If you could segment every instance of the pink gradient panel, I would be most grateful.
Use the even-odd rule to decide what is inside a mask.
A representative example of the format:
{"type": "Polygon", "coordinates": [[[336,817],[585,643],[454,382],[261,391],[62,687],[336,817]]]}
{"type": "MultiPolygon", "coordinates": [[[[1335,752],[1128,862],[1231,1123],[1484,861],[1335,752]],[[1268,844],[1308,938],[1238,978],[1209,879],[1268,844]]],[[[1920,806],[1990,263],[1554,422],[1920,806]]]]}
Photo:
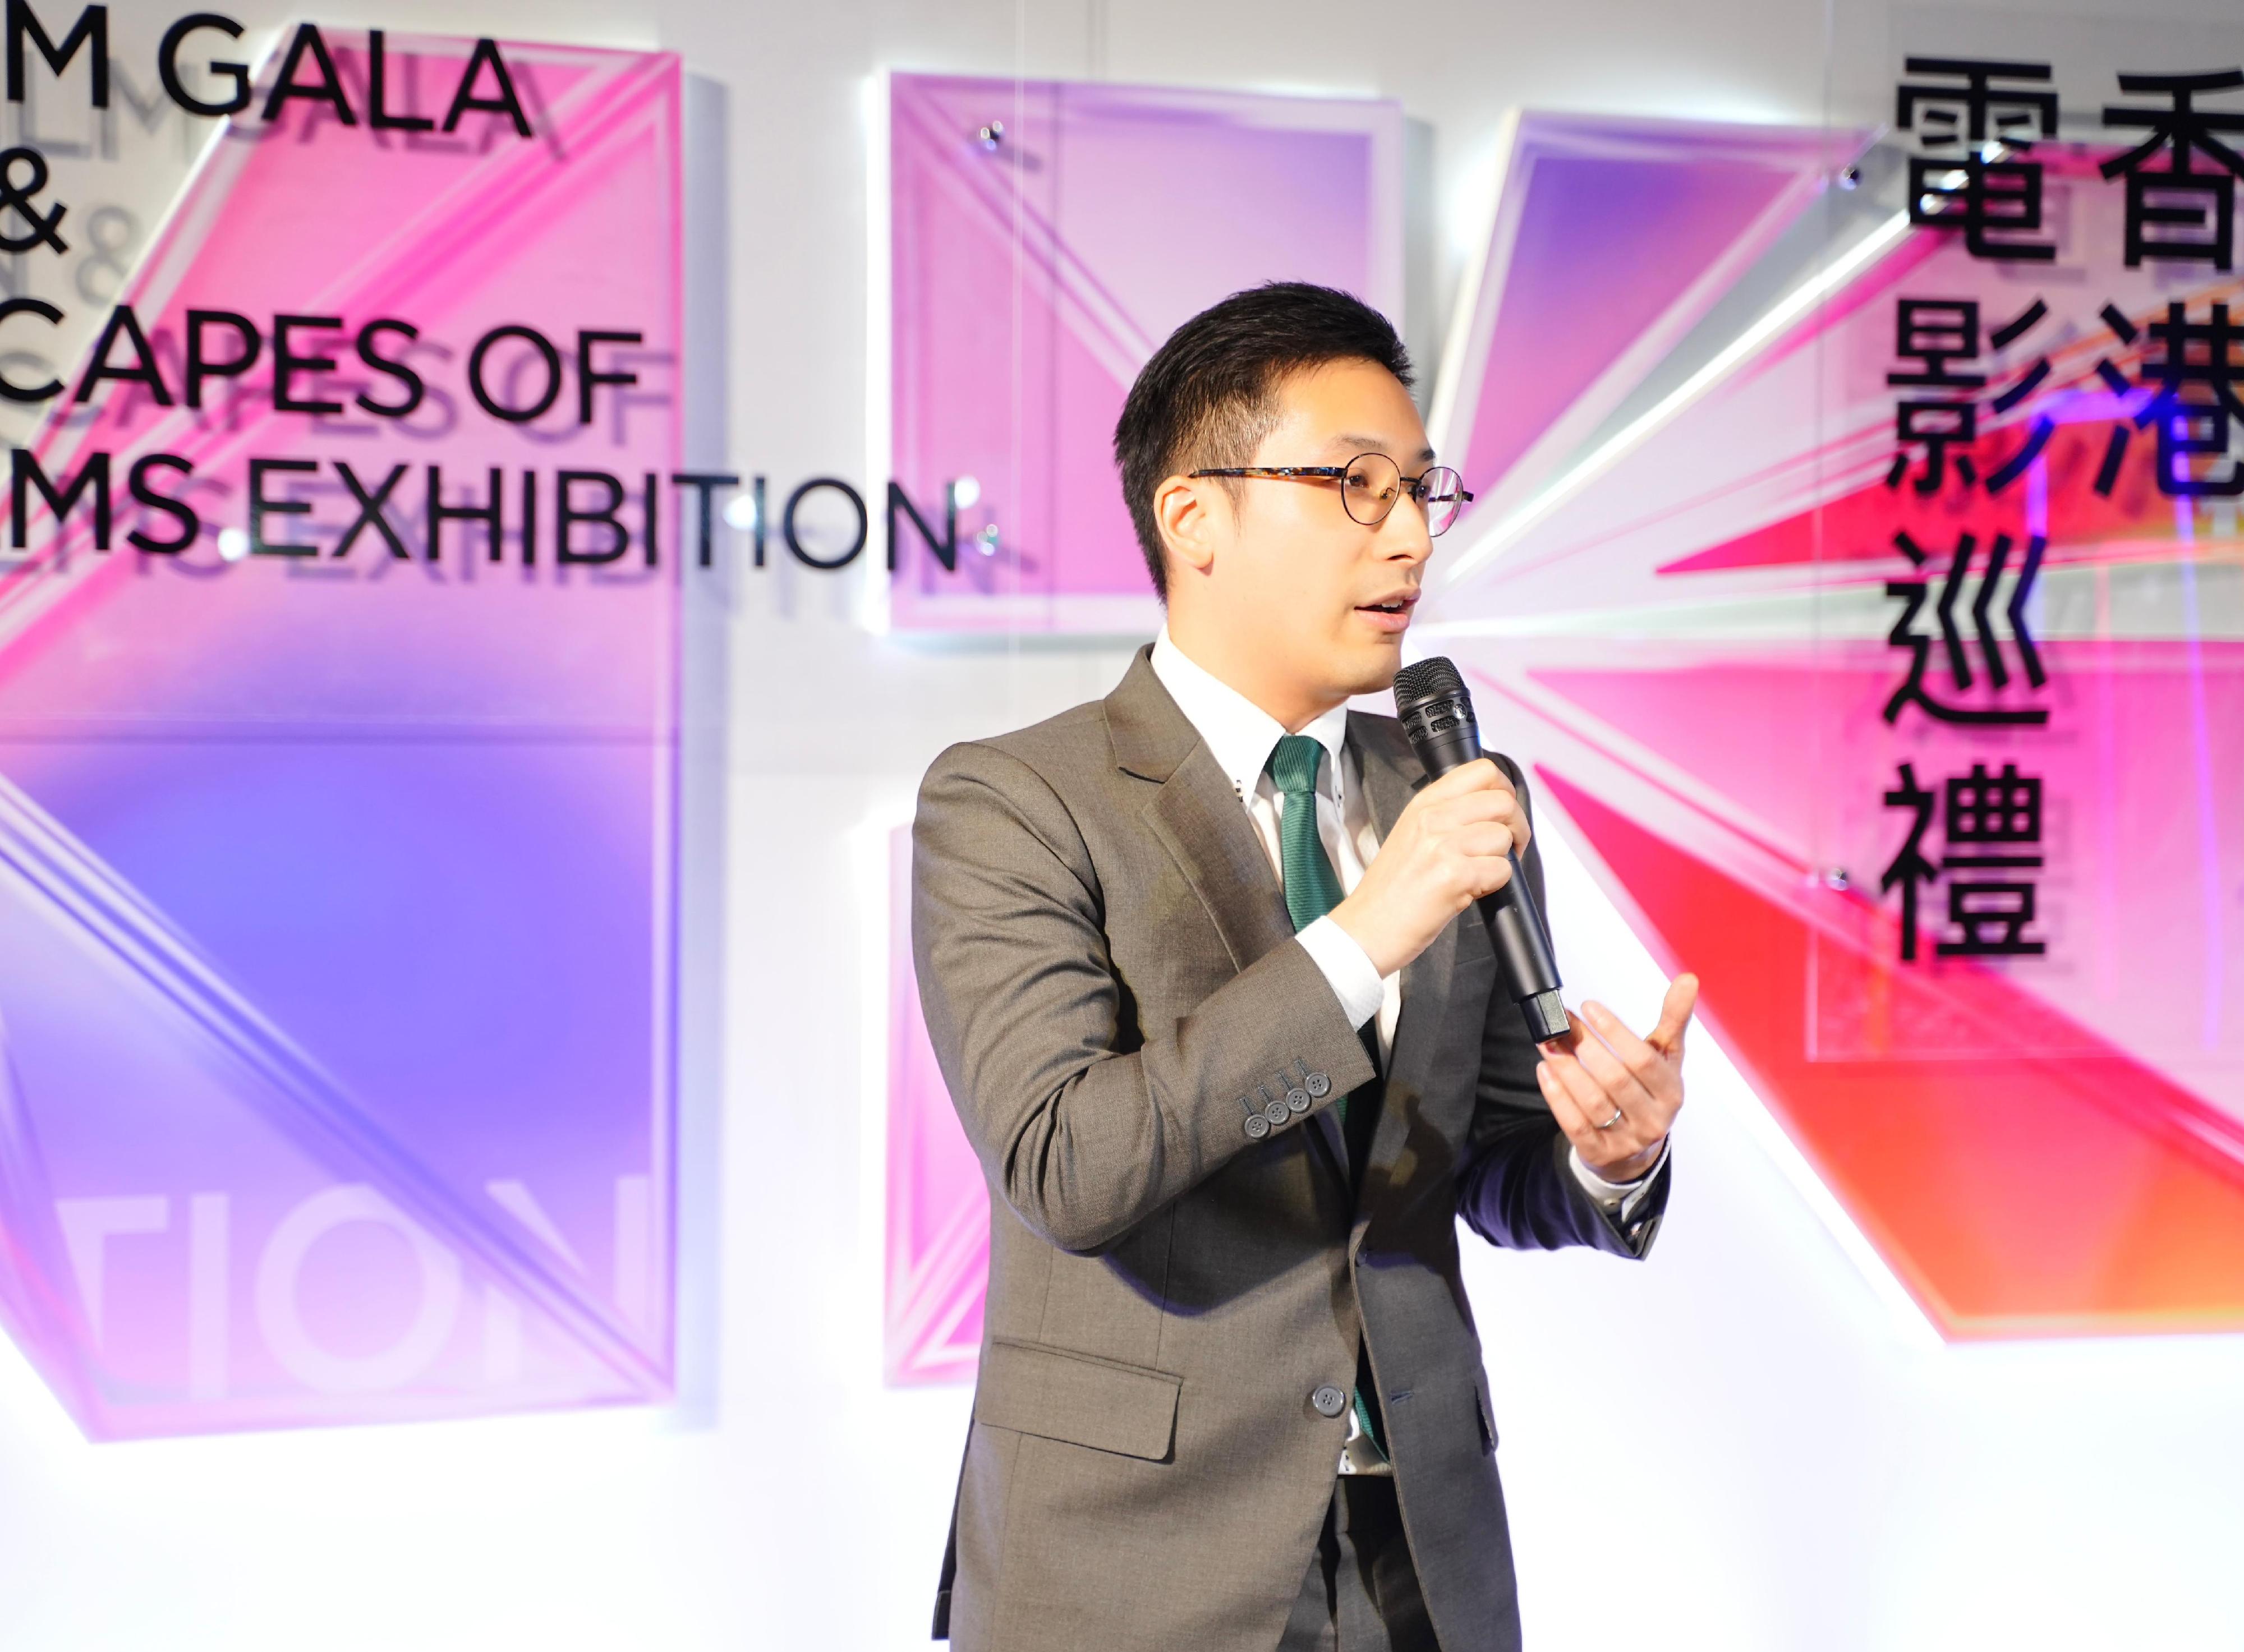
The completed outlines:
{"type": "Polygon", "coordinates": [[[1546,768],[1544,788],[1586,839],[1599,872],[1628,893],[1628,907],[1663,962],[1702,972],[1704,1017],[1791,1136],[1944,1336],[1956,1339],[2233,1330],[2244,1286],[2244,1129],[2193,1093],[2084,1031],[2080,1053],[2047,1057],[2037,1047],[2062,1042],[2046,1006],[1985,968],[1966,967],[1936,982],[1893,967],[1875,949],[1842,952],[1855,999],[1891,1006],[1902,1025],[1967,1022],[1996,1041],[1982,1061],[1807,1061],[1801,1035],[1813,938],[1877,934],[1879,920],[1864,898],[1796,881],[1781,892],[1740,881],[1546,768]]]}
{"type": "MultiPolygon", "coordinates": [[[[895,475],[937,533],[946,486],[972,476],[980,499],[959,511],[959,567],[947,571],[901,518],[891,622],[901,630],[1149,632],[1159,619],[1110,460],[1112,431],[1129,383],[1162,338],[1208,302],[1267,279],[1307,279],[1349,289],[1401,321],[1401,111],[1387,103],[896,74],[890,80],[892,427],[895,475]],[[1186,256],[1141,231],[1167,209],[1178,176],[1220,177],[1234,206],[1186,256]],[[995,145],[977,137],[993,121],[1006,129],[995,145]]],[[[987,1190],[928,1048],[909,958],[907,839],[899,833],[890,991],[886,1365],[891,1382],[970,1377],[978,1351],[987,1263],[987,1190]]]]}
{"type": "Polygon", "coordinates": [[[980,497],[959,511],[957,568],[948,570],[901,516],[890,622],[900,630],[1147,632],[1159,618],[1111,462],[1112,433],[1129,385],[1154,347],[1190,315],[1231,292],[1272,279],[1307,280],[1344,287],[1401,321],[1401,110],[1389,103],[898,74],[889,78],[891,472],[938,535],[946,487],[971,476],[980,497]],[[1201,227],[1187,253],[1146,228],[1173,210],[1177,179],[1204,177],[1225,192],[1227,211],[1201,227]]]}
{"type": "MultiPolygon", "coordinates": [[[[536,135],[477,114],[446,139],[371,132],[296,104],[274,125],[225,132],[123,294],[174,368],[189,308],[239,311],[268,337],[262,363],[193,409],[113,383],[74,412],[59,401],[32,450],[55,476],[106,452],[118,481],[143,454],[186,457],[201,533],[174,556],[131,550],[121,536],[171,524],[123,502],[113,550],[95,549],[83,511],[36,526],[33,553],[0,586],[0,995],[8,1062],[0,1117],[0,1316],[86,1433],[109,1438],[659,1399],[671,1387],[674,853],[678,592],[669,539],[659,570],[643,566],[643,478],[679,466],[679,67],[673,55],[503,45],[536,135]],[[579,425],[572,377],[547,416],[517,426],[478,411],[464,377],[470,346],[500,323],[538,327],[573,358],[578,328],[639,332],[597,362],[638,374],[579,425]],[[616,475],[634,550],[612,565],[556,567],[554,496],[559,468],[616,475]],[[368,417],[348,398],[398,394],[351,356],[354,331],[379,316],[408,320],[429,398],[404,421],[368,417]],[[335,415],[274,411],[269,332],[277,314],[339,316],[345,327],[297,337],[342,363],[297,386],[346,402],[335,415]],[[311,545],[312,555],[221,556],[218,531],[247,523],[250,458],[314,464],[265,476],[266,496],[313,507],[267,518],[267,537],[311,545]],[[336,460],[371,488],[403,466],[387,504],[403,555],[369,527],[341,553],[350,509],[336,460]],[[432,465],[444,503],[489,502],[488,469],[501,469],[500,530],[456,521],[426,556],[432,465]],[[524,475],[541,523],[525,540],[524,475]]],[[[389,70],[449,91],[469,43],[391,35],[389,70]]],[[[490,382],[530,402],[540,380],[503,347],[490,356],[490,382]]],[[[365,85],[360,37],[330,36],[345,84],[365,85]]]]}
{"type": "Polygon", "coordinates": [[[971,1379],[978,1359],[989,1260],[989,1195],[981,1168],[964,1136],[929,1041],[913,970],[909,934],[910,833],[900,826],[891,837],[884,1351],[887,1379],[896,1386],[971,1379]]]}
{"type": "MultiPolygon", "coordinates": [[[[2234,1329],[2244,1325],[2244,1278],[2231,1237],[2244,1228],[2244,910],[2236,899],[2240,689],[2234,515],[2160,496],[2142,438],[2116,488],[2095,485],[2114,425],[2141,408],[2112,394],[2099,363],[2134,376],[2144,354],[2115,340],[2104,306],[2141,328],[2178,299],[2200,316],[2225,287],[2122,265],[2120,194],[2077,146],[2043,145],[2057,271],[1975,260],[1953,233],[1901,228],[1885,200],[1793,199],[1790,239],[1740,260],[1711,233],[1674,266],[1643,270],[1619,297],[1578,313],[1534,295],[1606,290],[1615,280],[1605,224],[1641,201],[1646,145],[1715,190],[1727,137],[1717,127],[1527,116],[1497,222],[1518,231],[1490,260],[1466,375],[1482,386],[1537,379],[1551,428],[1500,477],[1440,550],[1453,566],[1413,638],[1469,667],[1490,741],[1536,763],[1546,800],[1578,832],[1604,887],[1663,962],[1700,973],[1705,1013],[1768,1108],[1942,1335],[1958,1338],[2234,1329]],[[1949,870],[1919,893],[1920,957],[1903,961],[1899,892],[1881,887],[1913,818],[1884,800],[1904,761],[1926,789],[2008,764],[2039,786],[2035,955],[1938,956],[1961,933],[1946,907],[1950,887],[1983,873],[1949,870]],[[1977,303],[1989,333],[2018,317],[2024,330],[1984,363],[1993,388],[2033,380],[2010,407],[1984,412],[1972,484],[1924,496],[1885,480],[1894,454],[1897,305],[1903,297],[1977,303]],[[1660,400],[1740,333],[1689,342],[1662,320],[1617,354],[1608,318],[1652,315],[1680,291],[1708,316],[1742,280],[1766,296],[1832,271],[1824,296],[1678,398],[1660,400]],[[1904,606],[1887,581],[1920,583],[1926,688],[1953,706],[2047,712],[2046,725],[1963,725],[1888,700],[1909,676],[1910,647],[1887,636],[1904,606]],[[1568,157],[1565,214],[1535,158],[1557,133],[1568,157]],[[2049,438],[1998,491],[1984,483],[2024,451],[2045,418],[2049,438]],[[1533,335],[1506,329],[1516,306],[1544,320],[1533,335]],[[2047,546],[2027,590],[2024,551],[2038,535],[2047,546]],[[2021,636],[2033,639],[2046,684],[2028,675],[2021,636]],[[1565,233],[1532,239],[1544,206],[1565,233]]],[[[1924,846],[1982,853],[1940,810],[1924,846]]],[[[1856,153],[1860,135],[1830,134],[1825,156],[1856,153]]],[[[1447,437],[1486,440],[1476,414],[1447,437]]]]}
{"type": "MultiPolygon", "coordinates": [[[[2244,1022],[2221,1014],[2234,959],[2244,947],[2244,904],[2207,899],[2190,797],[2175,797],[2174,783],[2196,772],[2194,701],[2203,698],[2214,774],[2244,773],[2244,645],[2147,641],[2125,644],[2051,643],[2045,650],[2060,732],[2015,731],[2002,740],[1913,718],[1896,728],[1878,715],[1894,684],[1887,649],[1865,643],[1817,658],[1812,694],[1801,692],[1803,664],[1757,660],[1639,671],[1540,669],[1532,678],[1584,718],[1671,760],[1774,841],[1819,846],[1817,864],[1846,869],[1852,885],[1871,890],[1906,834],[1907,812],[1883,806],[1881,795],[1905,759],[1924,780],[2014,760],[2043,779],[2051,861],[2037,932],[2050,937],[2051,954],[2010,962],[2007,974],[2055,1013],[2035,1022],[2036,1036],[2066,1040],[2045,1053],[2125,1044],[2152,1063],[2244,1062],[2244,1022]],[[1819,767],[1804,775],[1795,754],[1817,750],[1819,767]]],[[[1976,1037],[1950,1017],[1914,1024],[1889,1011],[1865,1022],[1860,1000],[1817,993],[1816,1053],[1824,1058],[1939,1055],[1953,1036],[1976,1037]]],[[[2220,861],[2244,866],[2244,811],[2215,811],[2220,861]]],[[[1945,981],[1964,967],[1933,961],[1930,978],[1945,981]]],[[[2237,1108],[2244,1096],[2221,1091],[2208,1098],[2237,1108]]],[[[1929,896],[1920,908],[1930,934],[1936,911],[1929,896]]],[[[2033,1047],[2015,1028],[2005,1047],[2033,1047]]],[[[1913,1001],[1923,1012],[1936,1009],[1937,996],[1913,1001]]]]}

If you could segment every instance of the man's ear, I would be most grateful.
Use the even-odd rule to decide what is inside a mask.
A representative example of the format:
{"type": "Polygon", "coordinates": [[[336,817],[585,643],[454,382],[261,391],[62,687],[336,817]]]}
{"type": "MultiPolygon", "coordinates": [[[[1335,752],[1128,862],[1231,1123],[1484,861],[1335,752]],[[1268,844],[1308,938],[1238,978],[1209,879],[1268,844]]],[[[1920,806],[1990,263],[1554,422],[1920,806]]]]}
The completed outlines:
{"type": "Polygon", "coordinates": [[[1205,574],[1210,568],[1221,542],[1230,530],[1228,516],[1210,482],[1173,475],[1158,487],[1153,500],[1153,511],[1166,550],[1184,570],[1205,574]]]}

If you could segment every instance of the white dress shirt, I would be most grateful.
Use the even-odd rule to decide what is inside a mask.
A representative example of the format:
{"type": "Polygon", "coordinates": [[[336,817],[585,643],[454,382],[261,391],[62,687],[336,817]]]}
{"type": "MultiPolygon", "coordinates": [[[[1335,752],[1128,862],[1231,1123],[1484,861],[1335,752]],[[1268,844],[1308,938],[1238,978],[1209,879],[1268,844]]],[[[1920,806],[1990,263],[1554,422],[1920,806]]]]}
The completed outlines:
{"type": "MultiPolygon", "coordinates": [[[[1288,732],[1277,720],[1183,653],[1164,627],[1151,652],[1151,667],[1229,779],[1281,881],[1281,823],[1284,801],[1265,769],[1279,738],[1288,732]]],[[[1318,740],[1328,754],[1318,768],[1316,802],[1320,838],[1345,892],[1353,892],[1378,849],[1379,837],[1353,750],[1346,743],[1346,707],[1323,713],[1298,732],[1318,740]]],[[[1401,1004],[1401,972],[1382,977],[1359,943],[1328,914],[1301,929],[1295,937],[1316,963],[1354,1025],[1360,1027],[1375,1014],[1382,1069],[1389,1055],[1401,1004]]],[[[1588,1168],[1577,1150],[1570,1150],[1570,1165],[1578,1180],[1604,1210],[1625,1216],[1646,1190],[1666,1154],[1664,1143],[1659,1160],[1642,1177],[1627,1183],[1610,1183],[1588,1168]]]]}

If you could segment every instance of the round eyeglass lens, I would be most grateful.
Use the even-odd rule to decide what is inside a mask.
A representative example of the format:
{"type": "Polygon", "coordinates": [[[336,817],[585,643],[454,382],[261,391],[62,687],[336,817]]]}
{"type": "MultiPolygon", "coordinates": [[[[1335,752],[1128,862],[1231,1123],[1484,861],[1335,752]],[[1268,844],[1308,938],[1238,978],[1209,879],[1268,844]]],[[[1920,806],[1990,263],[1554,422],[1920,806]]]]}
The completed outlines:
{"type": "Polygon", "coordinates": [[[1438,536],[1451,525],[1463,504],[1462,476],[1452,469],[1436,466],[1425,472],[1419,482],[1419,495],[1426,517],[1430,536],[1438,536]]]}
{"type": "Polygon", "coordinates": [[[1395,462],[1382,455],[1365,453],[1349,465],[1342,480],[1342,502],[1350,517],[1363,525],[1376,525],[1387,517],[1402,490],[1401,473],[1395,462]]]}

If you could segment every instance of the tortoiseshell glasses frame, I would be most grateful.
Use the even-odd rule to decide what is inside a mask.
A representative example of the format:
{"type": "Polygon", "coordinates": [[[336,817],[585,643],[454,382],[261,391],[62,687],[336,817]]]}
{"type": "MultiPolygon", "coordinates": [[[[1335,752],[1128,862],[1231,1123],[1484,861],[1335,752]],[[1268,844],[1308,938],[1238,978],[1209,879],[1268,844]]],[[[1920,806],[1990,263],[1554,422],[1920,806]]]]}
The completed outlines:
{"type": "Polygon", "coordinates": [[[1342,504],[1352,520],[1369,527],[1382,523],[1406,491],[1425,515],[1430,536],[1438,536],[1450,527],[1463,504],[1472,501],[1474,495],[1463,489],[1460,474],[1447,467],[1431,467],[1416,477],[1403,477],[1399,464],[1384,454],[1365,453],[1345,466],[1251,466],[1202,469],[1187,474],[1192,478],[1303,479],[1339,482],[1342,504]]]}

